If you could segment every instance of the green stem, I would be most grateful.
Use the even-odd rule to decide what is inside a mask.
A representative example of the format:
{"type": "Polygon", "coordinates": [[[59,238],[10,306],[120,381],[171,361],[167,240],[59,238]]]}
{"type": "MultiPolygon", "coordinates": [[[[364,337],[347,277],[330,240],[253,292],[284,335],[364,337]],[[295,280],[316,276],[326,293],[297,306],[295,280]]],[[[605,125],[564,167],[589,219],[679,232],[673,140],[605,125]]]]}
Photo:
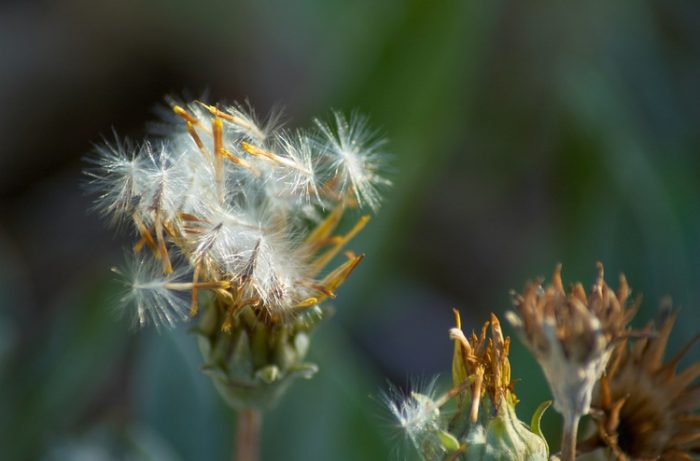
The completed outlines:
{"type": "Polygon", "coordinates": [[[259,444],[262,415],[258,410],[252,409],[245,409],[238,412],[235,436],[235,443],[233,457],[233,461],[257,461],[259,457],[259,444]]]}
{"type": "Polygon", "coordinates": [[[561,461],[575,461],[576,455],[577,434],[580,416],[578,414],[568,417],[564,417],[564,425],[563,429],[560,454],[561,461]]]}

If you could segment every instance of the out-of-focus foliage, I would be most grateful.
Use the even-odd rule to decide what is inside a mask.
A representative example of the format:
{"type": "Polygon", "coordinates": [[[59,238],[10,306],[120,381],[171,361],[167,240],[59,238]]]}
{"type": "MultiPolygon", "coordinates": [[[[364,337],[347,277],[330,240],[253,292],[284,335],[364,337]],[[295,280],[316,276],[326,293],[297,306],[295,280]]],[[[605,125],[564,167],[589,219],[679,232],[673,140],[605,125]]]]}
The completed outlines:
{"type": "MultiPolygon", "coordinates": [[[[651,317],[661,296],[669,293],[682,311],[669,348],[674,351],[696,331],[700,301],[700,92],[700,7],[692,2],[598,2],[573,5],[559,2],[373,1],[120,2],[64,0],[53,2],[6,2],[0,9],[0,275],[0,458],[5,459],[227,459],[232,442],[233,420],[200,370],[193,337],[187,333],[128,332],[128,322],[116,320],[108,307],[116,294],[108,268],[120,262],[120,242],[103,228],[80,189],[80,158],[114,126],[122,134],[140,138],[152,107],[170,92],[209,90],[213,100],[248,98],[261,113],[279,101],[294,125],[329,107],[366,112],[391,140],[395,186],[380,214],[353,245],[368,256],[342,289],[335,318],[319,331],[310,357],[321,369],[315,380],[298,384],[264,422],[263,459],[385,459],[397,443],[376,399],[387,377],[397,382],[449,368],[452,347],[447,335],[453,305],[461,308],[465,332],[482,324],[490,310],[500,314],[509,307],[508,291],[536,274],[548,275],[555,262],[563,262],[570,279],[590,280],[596,259],[603,262],[609,275],[624,271],[634,292],[646,295],[637,323],[651,317]]],[[[541,373],[524,348],[514,345],[510,356],[522,420],[548,397],[541,373]]],[[[550,441],[558,440],[556,415],[543,418],[543,431],[550,441]]]]}

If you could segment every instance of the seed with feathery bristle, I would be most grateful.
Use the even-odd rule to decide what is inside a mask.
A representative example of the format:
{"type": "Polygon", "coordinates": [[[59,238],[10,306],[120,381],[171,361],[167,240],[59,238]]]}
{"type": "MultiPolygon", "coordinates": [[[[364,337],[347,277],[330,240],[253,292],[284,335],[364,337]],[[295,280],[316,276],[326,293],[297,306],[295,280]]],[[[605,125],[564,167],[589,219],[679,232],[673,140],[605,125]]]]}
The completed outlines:
{"type": "Polygon", "coordinates": [[[136,257],[127,260],[127,266],[123,269],[112,269],[123,277],[127,291],[122,299],[123,306],[132,306],[134,310],[134,324],[142,327],[150,323],[157,327],[164,326],[174,326],[177,322],[188,319],[189,305],[179,292],[172,289],[171,285],[181,282],[184,278],[186,271],[180,270],[167,275],[163,275],[160,265],[151,258],[136,257]]]}
{"type": "Polygon", "coordinates": [[[385,141],[369,129],[367,119],[355,114],[348,119],[338,112],[333,112],[334,124],[327,124],[317,119],[316,123],[321,132],[320,148],[327,158],[329,163],[328,167],[333,177],[337,178],[339,191],[343,195],[348,193],[352,194],[360,205],[366,205],[375,211],[379,206],[381,199],[379,189],[391,183],[381,176],[382,162],[384,155],[381,151],[385,141]]]}
{"type": "Polygon", "coordinates": [[[439,459],[445,451],[436,435],[443,430],[442,426],[444,422],[441,416],[440,405],[445,403],[437,400],[435,394],[436,379],[432,379],[426,386],[416,386],[416,389],[406,394],[392,387],[390,388],[389,393],[384,395],[387,407],[401,430],[416,449],[425,456],[432,456],[425,459],[439,459]]]}
{"type": "Polygon", "coordinates": [[[86,171],[90,179],[88,184],[90,189],[94,190],[97,194],[94,207],[99,213],[105,216],[112,225],[119,225],[132,216],[139,203],[147,185],[147,180],[144,173],[144,161],[143,154],[144,146],[133,146],[127,141],[122,142],[117,139],[114,143],[107,143],[96,148],[96,155],[87,159],[95,166],[86,171]]]}

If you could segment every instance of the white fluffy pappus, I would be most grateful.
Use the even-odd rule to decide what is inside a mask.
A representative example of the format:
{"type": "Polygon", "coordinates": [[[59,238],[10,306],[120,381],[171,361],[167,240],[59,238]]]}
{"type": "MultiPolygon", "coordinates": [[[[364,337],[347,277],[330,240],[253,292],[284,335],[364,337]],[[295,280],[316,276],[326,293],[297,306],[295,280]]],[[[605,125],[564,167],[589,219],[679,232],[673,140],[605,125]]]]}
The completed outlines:
{"type": "Polygon", "coordinates": [[[415,448],[422,453],[428,450],[442,451],[441,444],[437,437],[438,431],[442,430],[443,420],[439,404],[436,400],[436,385],[437,379],[433,378],[422,386],[413,386],[417,390],[406,393],[392,386],[383,396],[385,404],[396,422],[398,427],[415,448]]]}
{"type": "Polygon", "coordinates": [[[310,290],[302,283],[308,270],[309,255],[305,250],[302,238],[291,231],[288,226],[281,227],[265,220],[270,212],[265,209],[238,210],[231,208],[218,207],[211,210],[206,220],[192,223],[189,236],[193,250],[191,256],[192,265],[196,266],[200,264],[241,286],[245,297],[258,299],[271,310],[281,314],[284,309],[309,297],[310,290]]]}
{"type": "Polygon", "coordinates": [[[178,211],[195,215],[206,214],[211,207],[218,204],[214,167],[210,159],[206,157],[193,142],[191,137],[186,133],[177,133],[170,140],[169,144],[173,159],[173,178],[177,179],[175,183],[178,187],[175,202],[178,211]]]}
{"type": "Polygon", "coordinates": [[[246,103],[245,105],[237,104],[225,106],[221,111],[225,114],[224,121],[236,132],[251,141],[262,144],[266,143],[271,134],[281,127],[282,123],[282,111],[277,108],[273,108],[265,120],[261,120],[256,116],[255,112],[250,104],[246,103]]]}
{"type": "Polygon", "coordinates": [[[347,120],[336,112],[333,125],[318,124],[322,131],[281,129],[274,115],[263,123],[241,106],[212,106],[201,102],[181,103],[173,100],[167,122],[159,126],[160,135],[139,145],[118,142],[98,147],[93,169],[87,170],[90,188],[98,194],[95,207],[114,223],[132,222],[136,231],[136,258],[124,272],[131,283],[125,300],[135,307],[135,324],[171,325],[197,311],[198,290],[216,290],[224,298],[228,289],[231,303],[244,303],[287,320],[305,308],[331,297],[355,266],[346,265],[318,280],[318,275],[348,241],[337,227],[344,210],[366,205],[376,210],[379,204],[378,186],[389,183],[379,177],[381,142],[368,129],[364,118],[354,116],[347,120]],[[191,290],[191,312],[179,293],[191,290]],[[180,279],[186,274],[192,275],[187,283],[180,279]]]}
{"type": "Polygon", "coordinates": [[[189,224],[188,235],[193,250],[191,260],[195,264],[205,261],[218,266],[225,272],[227,262],[235,251],[243,231],[247,229],[258,229],[259,223],[243,212],[232,207],[219,206],[215,204],[207,209],[202,219],[189,224]]]}
{"type": "Polygon", "coordinates": [[[262,228],[242,230],[227,262],[228,272],[236,276],[250,297],[257,297],[272,312],[283,314],[285,310],[310,296],[311,291],[303,282],[308,268],[307,264],[308,256],[304,251],[303,245],[295,244],[296,239],[286,234],[284,230],[266,230],[262,228]]]}
{"type": "Polygon", "coordinates": [[[106,218],[109,223],[114,226],[119,226],[129,219],[136,209],[146,188],[147,180],[144,174],[144,158],[141,154],[145,146],[135,146],[128,140],[120,140],[115,136],[115,142],[109,142],[105,141],[104,145],[96,146],[93,156],[86,159],[93,166],[85,170],[88,177],[87,188],[96,194],[93,209],[106,218]]]}
{"type": "Polygon", "coordinates": [[[318,141],[320,150],[328,158],[330,174],[339,178],[338,190],[341,194],[352,193],[360,206],[368,205],[374,212],[378,209],[381,201],[380,188],[391,185],[391,182],[382,176],[383,161],[386,156],[381,150],[385,143],[384,139],[378,136],[377,132],[370,129],[367,118],[356,113],[351,115],[349,119],[339,112],[333,111],[333,123],[328,124],[316,119],[315,122],[322,135],[318,141]]]}
{"type": "Polygon", "coordinates": [[[282,158],[286,160],[282,168],[278,168],[274,174],[274,179],[277,184],[281,184],[283,192],[277,195],[283,195],[299,203],[306,204],[310,203],[312,199],[318,203],[322,202],[319,195],[319,158],[317,153],[313,151],[314,146],[310,137],[304,132],[298,131],[294,133],[280,133],[277,137],[277,143],[284,154],[282,158]]]}
{"type": "Polygon", "coordinates": [[[162,219],[172,219],[177,212],[180,201],[180,193],[184,188],[185,184],[176,167],[178,161],[167,144],[160,142],[154,144],[146,141],[144,151],[146,158],[145,167],[143,173],[146,189],[140,202],[141,211],[145,221],[150,221],[156,214],[162,219]]]}
{"type": "Polygon", "coordinates": [[[140,255],[135,255],[126,259],[126,266],[122,268],[113,268],[112,270],[123,278],[126,292],[121,299],[122,310],[133,309],[132,321],[135,326],[142,327],[148,324],[152,324],[158,327],[164,326],[173,327],[177,322],[187,320],[189,316],[189,301],[183,296],[182,287],[188,285],[186,281],[187,269],[181,268],[167,275],[163,274],[161,264],[153,258],[140,255]]]}

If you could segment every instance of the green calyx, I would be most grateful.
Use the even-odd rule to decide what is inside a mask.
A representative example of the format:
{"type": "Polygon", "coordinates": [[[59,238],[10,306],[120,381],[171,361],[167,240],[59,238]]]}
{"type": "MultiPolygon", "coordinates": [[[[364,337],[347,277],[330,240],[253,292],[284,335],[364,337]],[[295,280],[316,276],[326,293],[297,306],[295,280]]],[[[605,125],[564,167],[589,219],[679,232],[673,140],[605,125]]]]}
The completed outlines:
{"type": "Polygon", "coordinates": [[[199,325],[193,331],[198,337],[199,348],[204,360],[203,371],[210,376],[217,390],[233,409],[254,408],[264,410],[274,406],[293,381],[299,378],[310,379],[318,370],[317,365],[303,361],[310,343],[310,332],[326,316],[326,312],[317,307],[308,310],[305,315],[287,322],[272,322],[260,319],[249,306],[241,310],[234,319],[228,319],[226,331],[222,328],[225,314],[213,302],[204,308],[199,325]]]}
{"type": "Polygon", "coordinates": [[[503,398],[494,417],[483,417],[476,423],[471,425],[465,439],[465,450],[463,455],[457,459],[468,461],[493,461],[500,460],[523,461],[546,461],[548,457],[548,450],[546,442],[543,437],[532,431],[528,426],[518,419],[515,412],[514,405],[510,404],[503,398]]]}
{"type": "Polygon", "coordinates": [[[540,420],[544,411],[551,405],[550,401],[542,403],[533,415],[530,427],[518,419],[515,410],[514,398],[508,399],[502,394],[498,405],[494,405],[487,396],[482,401],[482,410],[477,421],[472,423],[469,419],[464,407],[458,408],[456,414],[452,415],[449,425],[441,425],[446,419],[442,418],[436,402],[424,396],[413,393],[411,397],[419,403],[425,399],[435,408],[435,415],[430,419],[431,423],[409,433],[413,442],[425,461],[547,461],[549,457],[548,446],[540,430],[540,420]]]}

